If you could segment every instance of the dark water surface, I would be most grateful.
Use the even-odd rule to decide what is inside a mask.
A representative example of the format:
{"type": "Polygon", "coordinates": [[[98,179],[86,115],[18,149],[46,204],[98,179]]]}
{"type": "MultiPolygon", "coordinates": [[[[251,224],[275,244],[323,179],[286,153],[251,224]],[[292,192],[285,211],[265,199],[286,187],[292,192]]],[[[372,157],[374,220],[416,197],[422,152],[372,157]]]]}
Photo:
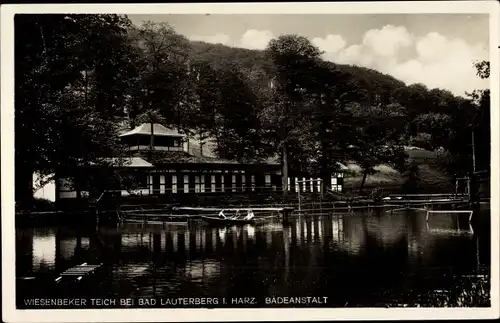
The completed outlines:
{"type": "MultiPolygon", "coordinates": [[[[250,225],[235,227],[215,227],[199,224],[192,227],[124,224],[114,228],[68,227],[18,228],[16,234],[17,307],[25,307],[23,300],[32,297],[54,297],[88,295],[104,298],[181,297],[255,297],[259,307],[263,306],[265,297],[290,297],[301,296],[328,297],[328,301],[320,306],[377,306],[410,304],[427,293],[457,289],[458,280],[464,277],[489,276],[490,260],[490,238],[489,229],[478,231],[471,228],[466,214],[432,214],[427,224],[424,212],[406,211],[394,213],[359,213],[354,215],[310,216],[291,217],[287,225],[277,221],[261,225],[250,225]],[[75,286],[53,288],[54,278],[63,271],[84,262],[104,265],[97,275],[75,286]]],[[[490,216],[487,209],[481,216],[490,216]]],[[[464,286],[460,292],[470,292],[464,286]]]]}

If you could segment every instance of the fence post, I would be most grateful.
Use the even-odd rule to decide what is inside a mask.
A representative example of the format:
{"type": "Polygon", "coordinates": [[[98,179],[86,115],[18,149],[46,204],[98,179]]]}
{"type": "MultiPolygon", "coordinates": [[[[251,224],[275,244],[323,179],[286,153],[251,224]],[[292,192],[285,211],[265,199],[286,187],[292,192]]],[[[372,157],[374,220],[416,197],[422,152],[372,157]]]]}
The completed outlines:
{"type": "Polygon", "coordinates": [[[299,212],[301,212],[301,199],[300,190],[300,186],[299,184],[298,196],[299,208],[299,212]]]}

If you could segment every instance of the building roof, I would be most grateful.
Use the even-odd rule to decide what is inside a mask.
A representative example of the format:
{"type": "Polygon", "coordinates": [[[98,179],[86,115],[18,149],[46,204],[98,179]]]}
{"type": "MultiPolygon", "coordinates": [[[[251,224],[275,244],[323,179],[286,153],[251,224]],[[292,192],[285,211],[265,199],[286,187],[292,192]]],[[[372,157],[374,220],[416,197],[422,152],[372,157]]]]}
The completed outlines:
{"type": "Polygon", "coordinates": [[[111,166],[120,167],[141,168],[151,168],[155,166],[142,158],[140,157],[129,157],[119,158],[115,157],[113,158],[108,158],[105,160],[111,164],[111,166]]]}
{"type": "MultiPolygon", "coordinates": [[[[181,134],[177,131],[166,127],[157,123],[153,123],[153,132],[154,136],[180,137],[185,137],[185,135],[181,134]]],[[[151,123],[143,123],[132,130],[124,133],[119,136],[121,137],[136,135],[151,135],[151,123]]]]}
{"type": "Polygon", "coordinates": [[[159,166],[169,164],[221,164],[230,165],[228,164],[237,165],[279,165],[272,162],[266,161],[242,161],[240,162],[216,157],[204,156],[198,156],[190,154],[184,151],[154,151],[154,155],[150,157],[146,155],[143,157],[156,166],[159,166]]]}
{"type": "Polygon", "coordinates": [[[337,164],[339,168],[339,170],[344,171],[349,170],[349,168],[345,165],[339,162],[337,162],[337,164]]]}

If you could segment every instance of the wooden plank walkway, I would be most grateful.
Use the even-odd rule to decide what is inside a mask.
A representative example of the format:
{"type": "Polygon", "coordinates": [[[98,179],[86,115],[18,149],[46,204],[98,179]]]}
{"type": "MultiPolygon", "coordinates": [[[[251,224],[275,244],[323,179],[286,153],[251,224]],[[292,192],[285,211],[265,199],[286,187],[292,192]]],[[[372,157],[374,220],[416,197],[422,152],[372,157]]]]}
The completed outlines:
{"type": "Polygon", "coordinates": [[[268,211],[272,212],[273,211],[282,212],[287,210],[290,211],[294,209],[291,207],[286,207],[278,208],[274,207],[264,208],[265,207],[257,208],[246,207],[238,208],[215,208],[193,207],[175,207],[172,209],[176,210],[191,211],[199,211],[216,212],[224,210],[225,211],[247,211],[251,210],[252,211],[263,212],[268,211]]]}
{"type": "Polygon", "coordinates": [[[86,263],[84,263],[78,266],[72,267],[61,273],[59,277],[55,279],[56,283],[61,281],[64,277],[76,277],[77,280],[81,280],[84,277],[89,275],[93,273],[99,268],[103,265],[102,264],[94,265],[89,265],[86,263]]]}
{"type": "Polygon", "coordinates": [[[469,222],[471,222],[474,212],[471,210],[428,210],[427,213],[426,217],[426,221],[430,220],[429,219],[429,215],[432,213],[433,214],[468,214],[469,216],[469,222]]]}
{"type": "Polygon", "coordinates": [[[441,204],[465,202],[464,201],[463,199],[439,199],[419,200],[406,200],[402,199],[400,200],[384,200],[384,203],[399,204],[416,204],[414,203],[421,204],[441,204]]]}

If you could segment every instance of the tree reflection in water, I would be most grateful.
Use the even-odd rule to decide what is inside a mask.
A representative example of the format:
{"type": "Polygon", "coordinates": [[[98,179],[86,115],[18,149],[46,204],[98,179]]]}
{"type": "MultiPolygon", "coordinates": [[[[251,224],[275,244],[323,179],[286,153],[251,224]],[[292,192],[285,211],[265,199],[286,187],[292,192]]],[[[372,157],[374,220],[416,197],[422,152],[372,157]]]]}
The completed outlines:
{"type": "Polygon", "coordinates": [[[124,225],[117,228],[82,229],[74,230],[67,228],[17,229],[17,277],[38,276],[56,273],[83,262],[103,262],[106,268],[101,298],[112,295],[119,297],[146,296],[239,296],[262,297],[271,295],[286,296],[329,296],[330,306],[373,306],[408,303],[433,290],[451,288],[456,281],[445,278],[489,272],[489,237],[464,227],[463,220],[445,215],[433,217],[426,226],[424,212],[407,211],[392,214],[383,212],[348,215],[300,216],[293,218],[285,225],[279,222],[257,225],[219,227],[204,226],[159,228],[153,225],[124,225]]]}

